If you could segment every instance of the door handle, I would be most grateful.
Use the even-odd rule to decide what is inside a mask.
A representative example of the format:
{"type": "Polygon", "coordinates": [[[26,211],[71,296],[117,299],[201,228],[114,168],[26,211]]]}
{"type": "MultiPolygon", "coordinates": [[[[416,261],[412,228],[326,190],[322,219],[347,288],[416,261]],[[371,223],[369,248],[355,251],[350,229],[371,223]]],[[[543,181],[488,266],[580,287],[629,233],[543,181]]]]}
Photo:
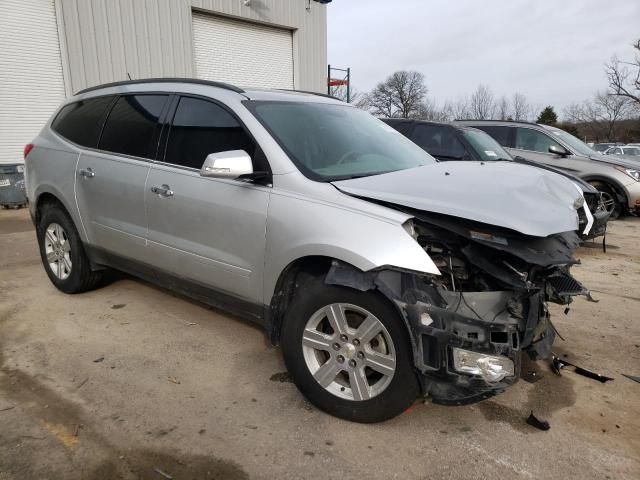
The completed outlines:
{"type": "Polygon", "coordinates": [[[89,168],[85,169],[81,169],[79,172],[80,176],[87,178],[92,178],[96,175],[95,174],[92,169],[93,168],[89,168]]]}
{"type": "Polygon", "coordinates": [[[163,185],[158,187],[158,186],[151,187],[151,192],[156,194],[161,197],[165,198],[174,196],[174,193],[167,184],[163,184],[163,185]]]}

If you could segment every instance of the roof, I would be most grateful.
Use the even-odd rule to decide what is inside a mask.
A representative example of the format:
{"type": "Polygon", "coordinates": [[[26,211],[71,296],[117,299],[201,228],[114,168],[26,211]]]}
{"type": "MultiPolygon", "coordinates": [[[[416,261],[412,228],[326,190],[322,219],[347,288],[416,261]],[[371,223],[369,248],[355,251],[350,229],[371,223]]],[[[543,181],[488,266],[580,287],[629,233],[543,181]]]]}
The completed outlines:
{"type": "Polygon", "coordinates": [[[111,87],[123,86],[140,84],[159,83],[185,83],[198,84],[217,87],[233,91],[237,93],[244,93],[243,89],[227,83],[189,78],[174,78],[164,77],[162,78],[154,78],[131,80],[114,82],[93,86],[76,92],[76,95],[111,87]]]}
{"type": "Polygon", "coordinates": [[[487,120],[465,119],[458,119],[454,122],[464,123],[483,124],[497,124],[516,125],[520,124],[521,125],[526,125],[545,126],[532,122],[512,120],[487,120]]]}
{"type": "Polygon", "coordinates": [[[338,103],[343,103],[339,99],[325,94],[314,92],[293,90],[275,89],[250,88],[244,89],[234,85],[222,82],[205,80],[192,78],[151,78],[113,82],[94,86],[79,91],[74,95],[79,95],[87,93],[115,87],[120,87],[163,83],[199,85],[218,88],[240,94],[249,99],[259,100],[284,101],[299,101],[303,98],[307,101],[317,101],[325,103],[329,100],[338,103]]]}
{"type": "Polygon", "coordinates": [[[449,122],[426,120],[413,119],[399,118],[383,118],[381,120],[390,125],[399,124],[411,124],[415,123],[420,124],[438,126],[443,126],[461,130],[477,130],[471,126],[462,124],[457,124],[453,122],[449,122]]]}

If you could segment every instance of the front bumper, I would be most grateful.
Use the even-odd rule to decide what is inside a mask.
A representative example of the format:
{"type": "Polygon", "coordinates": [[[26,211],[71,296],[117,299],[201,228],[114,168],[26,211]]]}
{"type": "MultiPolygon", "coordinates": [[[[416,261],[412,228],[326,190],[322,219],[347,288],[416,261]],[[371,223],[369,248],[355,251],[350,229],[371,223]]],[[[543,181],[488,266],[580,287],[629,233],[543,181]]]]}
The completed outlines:
{"type": "Polygon", "coordinates": [[[625,186],[626,195],[628,203],[628,208],[631,213],[640,214],[640,182],[635,182],[634,182],[625,186]]]}
{"type": "Polygon", "coordinates": [[[342,285],[362,291],[376,289],[395,304],[407,327],[411,343],[414,366],[421,384],[423,396],[430,396],[434,404],[461,405],[476,402],[500,393],[517,381],[520,375],[523,354],[527,353],[532,359],[549,358],[556,333],[550,320],[546,299],[551,297],[558,303],[569,303],[568,296],[586,292],[580,284],[567,275],[559,274],[550,279],[544,291],[519,292],[513,291],[459,292],[445,290],[428,284],[419,275],[395,270],[382,270],[370,272],[362,272],[335,260],[324,281],[329,284],[342,285]],[[488,381],[480,376],[456,371],[453,356],[453,348],[494,356],[503,356],[513,362],[513,374],[495,382],[488,381]]]}
{"type": "Polygon", "coordinates": [[[437,292],[445,300],[445,305],[437,306],[425,298],[414,303],[402,303],[418,355],[414,356],[415,367],[419,371],[424,394],[430,396],[434,403],[459,405],[477,402],[502,392],[519,379],[523,353],[527,352],[532,358],[547,358],[556,335],[551,324],[542,293],[535,293],[523,298],[511,291],[491,292],[451,292],[442,290],[437,292]],[[492,356],[503,356],[513,362],[513,374],[495,382],[487,381],[479,375],[472,375],[455,370],[453,348],[470,351],[492,356]]]}

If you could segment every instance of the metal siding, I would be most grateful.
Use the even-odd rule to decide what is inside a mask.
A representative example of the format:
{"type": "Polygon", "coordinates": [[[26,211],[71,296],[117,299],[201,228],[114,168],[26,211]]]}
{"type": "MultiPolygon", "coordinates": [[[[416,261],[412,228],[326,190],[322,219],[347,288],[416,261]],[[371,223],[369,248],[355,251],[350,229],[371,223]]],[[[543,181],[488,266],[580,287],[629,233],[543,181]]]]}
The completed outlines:
{"type": "Polygon", "coordinates": [[[281,88],[290,89],[294,88],[293,75],[293,42],[291,30],[201,13],[193,12],[193,37],[197,78],[222,81],[245,87],[281,88]]]}
{"type": "Polygon", "coordinates": [[[0,163],[22,163],[24,145],[28,143],[35,137],[54,110],[65,97],[65,92],[54,0],[0,0],[0,163]]]}
{"type": "Polygon", "coordinates": [[[68,91],[75,92],[86,87],[108,82],[127,79],[127,72],[133,78],[145,78],[155,76],[195,77],[195,68],[192,23],[192,8],[215,14],[235,17],[269,25],[284,27],[294,30],[294,55],[295,88],[325,92],[326,88],[326,6],[312,1],[310,11],[306,10],[307,0],[254,0],[247,7],[242,0],[108,0],[57,0],[62,14],[58,21],[67,46],[67,64],[69,82],[68,91]]]}

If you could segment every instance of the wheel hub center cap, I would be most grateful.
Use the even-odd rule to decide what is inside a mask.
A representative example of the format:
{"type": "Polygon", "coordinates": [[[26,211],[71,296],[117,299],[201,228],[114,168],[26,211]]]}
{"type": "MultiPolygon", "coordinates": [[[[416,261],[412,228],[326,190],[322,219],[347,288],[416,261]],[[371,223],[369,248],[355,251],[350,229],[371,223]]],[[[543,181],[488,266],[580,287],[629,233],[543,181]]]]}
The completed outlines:
{"type": "Polygon", "coordinates": [[[343,346],[342,351],[342,355],[347,359],[352,359],[356,354],[356,348],[353,344],[349,343],[347,343],[343,346]]]}

